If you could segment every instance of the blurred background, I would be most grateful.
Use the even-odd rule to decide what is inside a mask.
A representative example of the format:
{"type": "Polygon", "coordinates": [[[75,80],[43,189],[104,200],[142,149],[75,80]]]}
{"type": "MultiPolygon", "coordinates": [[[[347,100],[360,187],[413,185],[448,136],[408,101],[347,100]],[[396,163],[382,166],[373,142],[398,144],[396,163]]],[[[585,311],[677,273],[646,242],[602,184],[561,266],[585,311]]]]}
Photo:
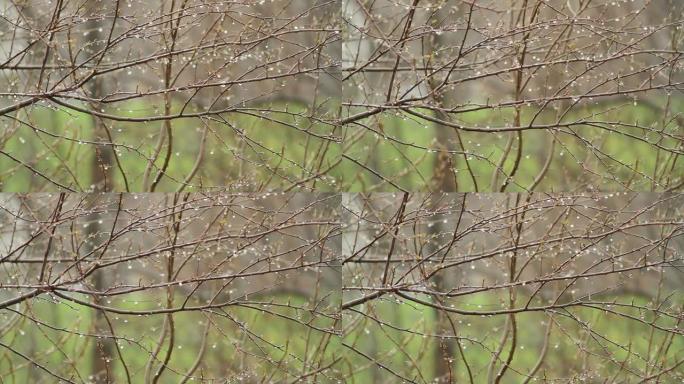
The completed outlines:
{"type": "Polygon", "coordinates": [[[558,191],[621,190],[648,191],[679,190],[682,186],[682,117],[682,24],[684,17],[682,2],[667,0],[486,0],[478,1],[410,0],[392,1],[343,1],[342,14],[344,19],[342,61],[344,133],[342,178],[345,191],[558,191]]]}
{"type": "Polygon", "coordinates": [[[175,194],[58,194],[2,195],[0,200],[2,269],[0,273],[0,377],[11,382],[140,383],[201,382],[333,382],[332,366],[339,358],[339,325],[340,281],[338,224],[330,220],[339,208],[339,196],[296,194],[270,196],[175,194]]]}
{"type": "Polygon", "coordinates": [[[175,191],[186,188],[201,190],[212,188],[253,191],[288,188],[326,190],[334,189],[336,184],[328,174],[339,155],[339,133],[333,123],[339,108],[339,5],[334,1],[272,0],[259,2],[186,0],[140,1],[66,0],[4,1],[0,2],[0,150],[0,181],[3,191],[175,191]]]}
{"type": "Polygon", "coordinates": [[[487,383],[555,382],[562,383],[589,382],[680,382],[684,357],[683,328],[684,300],[682,195],[632,194],[411,194],[378,193],[367,195],[351,195],[343,201],[343,343],[350,351],[340,366],[346,382],[487,383]]]}
{"type": "Polygon", "coordinates": [[[672,383],[684,381],[682,216],[684,177],[683,2],[667,0],[0,0],[0,192],[0,278],[0,382],[140,383],[233,382],[389,383],[402,382],[528,383],[533,382],[672,383]]]}

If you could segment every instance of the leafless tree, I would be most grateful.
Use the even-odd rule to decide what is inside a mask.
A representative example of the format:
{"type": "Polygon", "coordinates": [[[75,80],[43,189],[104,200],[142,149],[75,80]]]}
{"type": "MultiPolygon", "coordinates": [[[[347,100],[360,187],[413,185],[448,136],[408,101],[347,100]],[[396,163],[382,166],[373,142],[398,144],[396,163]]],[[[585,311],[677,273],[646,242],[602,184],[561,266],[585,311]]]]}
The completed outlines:
{"type": "Polygon", "coordinates": [[[437,195],[378,193],[367,195],[349,195],[343,202],[343,319],[344,346],[352,351],[342,365],[344,378],[375,378],[372,382],[459,382],[482,383],[557,382],[676,382],[684,379],[684,295],[684,228],[682,195],[609,194],[441,194],[437,195]]]}
{"type": "Polygon", "coordinates": [[[0,382],[57,383],[516,383],[678,383],[684,381],[684,148],[684,2],[676,0],[0,0],[0,382]]]}
{"type": "Polygon", "coordinates": [[[169,382],[208,381],[240,377],[246,381],[324,381],[331,376],[339,330],[339,226],[335,219],[340,196],[296,194],[257,196],[218,194],[178,194],[106,195],[98,200],[92,195],[59,194],[3,195],[2,200],[2,274],[0,286],[2,321],[0,369],[3,380],[28,380],[32,382],[169,382]],[[98,272],[107,279],[104,288],[90,280],[98,272]],[[87,356],[96,356],[102,363],[88,364],[87,356]],[[98,233],[87,229],[97,223],[98,233]]]}
{"type": "Polygon", "coordinates": [[[333,189],[335,182],[328,176],[340,138],[335,121],[339,107],[339,32],[339,6],[335,0],[290,0],[248,1],[166,0],[155,1],[125,0],[104,1],[100,0],[10,1],[0,1],[0,78],[0,120],[4,127],[0,148],[3,164],[2,181],[5,189],[18,190],[12,181],[30,183],[34,191],[175,191],[229,186],[234,190],[253,191],[269,189],[333,189]]]}
{"type": "Polygon", "coordinates": [[[343,84],[344,163],[353,168],[343,179],[346,191],[455,191],[612,190],[661,191],[680,190],[684,182],[681,157],[684,146],[682,107],[684,41],[682,31],[684,16],[682,2],[665,0],[346,0],[343,6],[344,29],[342,62],[343,84]]]}

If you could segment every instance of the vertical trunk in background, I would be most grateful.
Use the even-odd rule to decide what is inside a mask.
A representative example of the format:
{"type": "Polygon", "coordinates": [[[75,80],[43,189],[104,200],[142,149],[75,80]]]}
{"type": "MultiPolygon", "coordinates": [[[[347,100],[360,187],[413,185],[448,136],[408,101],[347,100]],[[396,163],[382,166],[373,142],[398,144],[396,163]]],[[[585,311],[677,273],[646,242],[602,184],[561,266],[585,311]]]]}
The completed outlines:
{"type": "MultiPolygon", "coordinates": [[[[431,189],[440,192],[458,192],[459,188],[456,170],[460,169],[467,172],[468,177],[472,183],[472,187],[461,187],[460,190],[470,190],[479,191],[478,184],[467,156],[461,132],[451,127],[436,123],[435,145],[438,150],[433,172],[431,189]],[[455,151],[462,151],[461,155],[456,155],[455,151]]],[[[443,88],[444,82],[448,81],[451,72],[443,78],[439,76],[432,76],[427,69],[425,75],[427,79],[425,83],[427,87],[426,94],[430,95],[435,106],[444,108],[462,103],[470,103],[472,93],[480,90],[474,90],[472,85],[460,84],[457,92],[448,92],[443,88]]],[[[465,30],[450,38],[436,34],[432,34],[422,39],[421,43],[423,52],[435,52],[439,47],[450,46],[459,46],[453,65],[457,65],[461,59],[470,34],[474,3],[467,10],[463,7],[457,11],[457,15],[467,20],[465,30]]],[[[435,109],[436,118],[443,121],[451,121],[450,116],[444,110],[435,109]]],[[[433,63],[433,55],[422,63],[426,68],[437,66],[437,63],[433,63]]],[[[443,20],[450,16],[437,14],[433,16],[443,20]]]]}
{"type": "MultiPolygon", "coordinates": [[[[454,374],[452,364],[455,354],[455,350],[453,342],[451,338],[438,338],[438,342],[433,344],[436,346],[434,362],[434,374],[437,382],[442,383],[453,382],[454,374]]],[[[453,331],[448,317],[448,313],[434,308],[434,314],[435,318],[434,331],[435,335],[451,335],[453,331]]],[[[434,286],[431,288],[437,291],[447,291],[445,277],[441,272],[433,276],[434,286]]],[[[441,221],[437,221],[434,226],[428,227],[428,238],[436,238],[444,229],[441,221]]],[[[425,251],[426,255],[432,254],[440,244],[431,241],[425,251]]],[[[442,194],[432,195],[430,207],[434,208],[438,203],[442,194]]]]}
{"type": "MultiPolygon", "coordinates": [[[[111,170],[113,165],[113,156],[112,152],[113,148],[106,144],[99,144],[94,146],[95,151],[90,173],[91,180],[91,187],[94,192],[106,192],[112,190],[111,170]]],[[[104,23],[98,20],[91,20],[87,25],[88,31],[86,42],[91,48],[88,52],[96,52],[104,46],[106,36],[103,35],[104,23]]],[[[108,143],[109,139],[106,127],[103,120],[91,114],[93,133],[92,140],[98,143],[108,143]]],[[[88,91],[92,99],[98,99],[106,96],[105,88],[101,77],[96,77],[88,82],[88,91]]],[[[93,109],[101,109],[101,104],[94,102],[89,107],[93,109]]]]}
{"type": "MultiPolygon", "coordinates": [[[[466,151],[459,131],[445,125],[435,124],[435,141],[438,151],[433,170],[431,190],[439,194],[431,196],[431,206],[434,207],[440,199],[442,193],[452,193],[459,192],[458,180],[456,176],[457,162],[462,161],[460,168],[467,170],[472,180],[472,189],[477,192],[479,190],[476,179],[471,168],[466,155],[455,155],[454,151],[466,151]]],[[[436,345],[434,364],[434,373],[439,382],[455,382],[454,364],[456,351],[460,346],[454,343],[454,338],[441,338],[436,345]]],[[[437,90],[439,82],[435,76],[430,76],[426,84],[436,106],[445,107],[445,104],[462,102],[470,97],[471,89],[461,86],[457,94],[452,94],[453,100],[445,100],[445,95],[437,90]]],[[[455,330],[447,312],[435,309],[435,333],[456,336],[455,330]]],[[[446,44],[456,43],[460,46],[457,60],[460,58],[468,37],[473,9],[471,5],[467,14],[467,27],[463,34],[453,38],[455,40],[446,44]]],[[[442,46],[444,42],[444,37],[433,34],[422,40],[424,52],[434,52],[436,47],[442,46]]],[[[437,273],[433,279],[434,284],[433,289],[438,292],[448,290],[448,282],[442,273],[437,273]]],[[[446,229],[440,220],[434,225],[428,228],[428,237],[435,236],[446,229]]],[[[435,117],[446,122],[450,120],[448,114],[441,110],[437,110],[435,117]]],[[[467,362],[464,357],[465,368],[472,383],[472,377],[467,362]]],[[[432,244],[427,250],[427,255],[435,251],[437,244],[432,244]]],[[[430,61],[423,64],[427,68],[434,64],[430,61]]],[[[466,16],[465,10],[460,10],[459,15],[466,16]]]]}
{"type": "MultiPolygon", "coordinates": [[[[435,315],[434,334],[447,336],[443,338],[439,338],[435,349],[434,368],[435,382],[442,383],[452,383],[461,382],[473,384],[473,373],[458,339],[459,331],[454,320],[449,312],[434,308],[435,315]],[[460,373],[456,371],[456,358],[457,354],[462,365],[460,373]],[[460,376],[462,381],[457,380],[460,376]]],[[[455,237],[445,236],[439,241],[428,242],[425,251],[425,256],[434,254],[433,259],[437,265],[442,264],[450,251],[454,249],[457,234],[459,230],[465,210],[467,193],[451,193],[446,195],[434,194],[430,197],[429,209],[437,210],[438,205],[445,200],[450,204],[460,204],[460,211],[457,217],[449,217],[452,221],[449,227],[440,219],[435,221],[433,226],[427,228],[428,238],[436,237],[440,234],[448,233],[455,237]],[[438,247],[446,247],[441,251],[437,254],[438,247]]],[[[438,292],[446,292],[458,285],[451,274],[446,274],[442,271],[431,277],[433,284],[431,288],[438,292]]],[[[441,308],[447,305],[437,294],[434,299],[441,308]]]]}
{"type": "MultiPolygon", "coordinates": [[[[113,361],[114,351],[113,342],[111,338],[99,338],[93,346],[91,358],[93,362],[91,366],[93,379],[94,383],[109,383],[108,376],[112,366],[109,362],[113,361]]],[[[102,217],[88,216],[89,225],[86,230],[86,242],[82,252],[85,254],[91,253],[98,244],[96,240],[101,232],[106,231],[98,222],[102,217]]],[[[93,314],[94,330],[96,334],[109,336],[111,333],[107,322],[106,315],[103,311],[97,311],[93,314]]],[[[106,276],[102,270],[97,270],[92,274],[91,283],[95,291],[101,291],[106,290],[108,285],[106,276]]],[[[105,202],[101,193],[96,195],[88,195],[87,199],[94,203],[95,199],[100,203],[105,202]]],[[[93,297],[94,302],[98,304],[103,304],[98,297],[93,297]]],[[[98,253],[93,253],[94,258],[98,253]]]]}
{"type": "MultiPolygon", "coordinates": [[[[437,194],[431,196],[431,208],[437,204],[442,193],[456,192],[458,188],[454,171],[454,156],[449,152],[456,148],[453,142],[457,139],[452,128],[436,123],[435,139],[435,145],[439,146],[440,150],[436,157],[433,172],[431,190],[437,194]]],[[[454,354],[454,346],[451,339],[442,338],[435,344],[434,373],[437,382],[447,382],[453,375],[451,364],[454,354]]],[[[435,318],[434,329],[434,334],[451,334],[451,329],[446,312],[435,309],[434,314],[435,318]]],[[[433,289],[439,292],[445,289],[444,275],[437,273],[433,279],[434,285],[433,289]]],[[[428,238],[436,237],[444,228],[439,220],[434,226],[428,228],[428,238]]],[[[438,38],[434,35],[422,42],[428,47],[427,51],[431,52],[438,38]]],[[[437,86],[433,76],[427,82],[430,91],[434,91],[437,86]]],[[[439,246],[430,242],[426,250],[426,255],[430,254],[439,246]]],[[[435,93],[433,97],[436,104],[441,106],[443,102],[441,95],[435,93]]],[[[444,112],[439,111],[437,118],[444,120],[450,119],[444,112]]]]}
{"type": "MultiPolygon", "coordinates": [[[[454,192],[458,191],[458,187],[455,170],[456,166],[456,157],[452,152],[458,149],[464,151],[462,144],[459,147],[460,138],[457,132],[453,128],[441,124],[435,123],[436,128],[434,145],[439,150],[435,160],[430,189],[437,192],[454,192]]],[[[438,83],[434,76],[429,78],[427,82],[428,90],[433,93],[432,99],[436,106],[443,107],[444,105],[443,95],[437,92],[438,83]]],[[[437,40],[437,37],[431,36],[425,40],[424,44],[427,46],[427,51],[432,51],[435,42],[430,39],[437,40]]],[[[440,120],[446,121],[450,120],[448,114],[438,109],[435,117],[440,120]]]]}
{"type": "MultiPolygon", "coordinates": [[[[92,191],[98,194],[111,191],[112,185],[110,174],[113,165],[111,149],[108,145],[96,145],[90,172],[92,191]]],[[[87,1],[87,16],[93,18],[87,24],[88,31],[84,43],[89,45],[88,55],[91,55],[104,47],[106,36],[102,33],[107,27],[104,22],[99,20],[97,16],[105,12],[106,3],[100,1],[87,1]]],[[[93,345],[91,370],[94,382],[99,383],[108,383],[110,364],[114,351],[111,338],[101,338],[93,345]]],[[[84,254],[91,252],[96,243],[94,239],[102,229],[97,217],[90,217],[86,232],[87,240],[84,254]]],[[[104,123],[101,119],[92,115],[93,142],[104,143],[109,141],[104,123]]],[[[95,333],[106,335],[110,334],[106,319],[106,314],[100,311],[96,311],[93,319],[95,333]]],[[[93,99],[97,99],[105,96],[105,87],[101,79],[97,77],[89,81],[88,91],[93,99]]],[[[101,271],[95,271],[92,276],[92,286],[97,291],[101,291],[107,288],[107,278],[101,271]]],[[[96,103],[91,103],[90,108],[100,110],[101,106],[96,103]]],[[[97,303],[100,298],[93,298],[97,303]]],[[[93,198],[97,199],[99,197],[93,194],[93,198]]],[[[93,62],[97,62],[96,58],[93,62]]]]}

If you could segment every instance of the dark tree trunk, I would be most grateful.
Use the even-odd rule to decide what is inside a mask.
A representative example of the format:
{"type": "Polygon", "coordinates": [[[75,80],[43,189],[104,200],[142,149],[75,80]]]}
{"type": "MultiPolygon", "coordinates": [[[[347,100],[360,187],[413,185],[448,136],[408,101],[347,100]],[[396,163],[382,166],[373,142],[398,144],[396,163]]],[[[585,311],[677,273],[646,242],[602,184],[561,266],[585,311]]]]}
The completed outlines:
{"type": "MultiPolygon", "coordinates": [[[[112,147],[105,144],[99,144],[94,147],[95,152],[91,168],[91,188],[94,193],[110,192],[113,188],[111,174],[113,163],[112,147]]],[[[106,383],[110,382],[111,361],[113,361],[114,351],[114,346],[111,338],[100,338],[93,347],[92,356],[92,375],[95,383],[106,383]]],[[[105,44],[106,36],[102,31],[109,28],[103,21],[93,19],[88,24],[88,32],[85,43],[90,45],[89,54],[99,51],[105,44]]],[[[100,232],[104,230],[96,217],[92,217],[87,228],[87,246],[83,249],[86,254],[92,251],[97,244],[96,240],[100,232]]],[[[109,139],[104,121],[96,116],[91,115],[92,120],[93,136],[92,140],[101,143],[108,143],[109,139]]],[[[93,318],[95,333],[103,335],[111,335],[105,313],[97,310],[93,318]]],[[[95,99],[106,96],[105,84],[99,78],[95,78],[90,81],[90,96],[95,99]]],[[[95,271],[92,275],[92,285],[97,292],[107,289],[107,278],[101,271],[95,271]]],[[[102,7],[107,6],[104,2],[87,2],[90,6],[88,13],[93,17],[103,12],[102,7]]],[[[97,103],[92,103],[91,108],[100,110],[101,106],[97,103]]],[[[99,304],[100,298],[95,297],[94,301],[99,304]]]]}

